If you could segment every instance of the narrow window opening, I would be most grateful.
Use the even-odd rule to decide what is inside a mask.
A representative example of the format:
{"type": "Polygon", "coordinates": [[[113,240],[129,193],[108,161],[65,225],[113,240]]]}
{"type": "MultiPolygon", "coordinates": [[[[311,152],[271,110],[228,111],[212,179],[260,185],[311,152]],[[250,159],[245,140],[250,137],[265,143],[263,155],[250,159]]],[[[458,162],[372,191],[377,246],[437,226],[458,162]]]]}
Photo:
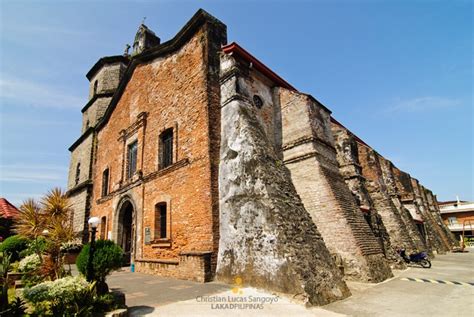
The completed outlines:
{"type": "Polygon", "coordinates": [[[155,206],[155,238],[162,239],[167,238],[167,207],[166,203],[160,203],[155,206]]]}
{"type": "Polygon", "coordinates": [[[102,197],[106,196],[108,194],[109,182],[109,170],[108,168],[103,171],[102,180],[102,197]]]}
{"type": "Polygon", "coordinates": [[[160,137],[160,143],[161,153],[160,158],[161,156],[160,168],[165,168],[173,164],[173,129],[168,129],[163,132],[160,137]]]}
{"type": "Polygon", "coordinates": [[[137,141],[135,141],[128,146],[127,159],[127,179],[131,179],[134,174],[135,174],[137,166],[137,161],[138,145],[137,141]]]}
{"type": "Polygon", "coordinates": [[[94,83],[93,92],[94,97],[97,93],[98,87],[98,83],[97,79],[94,83]]]}
{"type": "Polygon", "coordinates": [[[78,185],[80,180],[80,163],[78,163],[76,167],[75,183],[75,185],[78,185]]]}

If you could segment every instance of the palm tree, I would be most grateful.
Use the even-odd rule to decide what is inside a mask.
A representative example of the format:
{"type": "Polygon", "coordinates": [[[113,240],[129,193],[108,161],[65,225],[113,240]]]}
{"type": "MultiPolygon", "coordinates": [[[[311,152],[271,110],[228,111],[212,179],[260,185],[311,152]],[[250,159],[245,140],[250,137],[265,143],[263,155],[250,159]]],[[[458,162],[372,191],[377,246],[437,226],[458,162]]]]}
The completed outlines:
{"type": "MultiPolygon", "coordinates": [[[[46,261],[43,273],[53,278],[60,278],[63,273],[63,261],[60,250],[61,244],[72,240],[77,237],[73,230],[72,224],[69,220],[69,216],[71,212],[71,204],[65,192],[58,188],[54,188],[43,197],[40,204],[32,199],[26,200],[22,205],[14,226],[16,233],[37,241],[39,237],[46,236],[48,244],[45,252],[50,258],[46,261]]],[[[39,250],[36,250],[42,262],[42,258],[39,250]]]]}
{"type": "Polygon", "coordinates": [[[44,227],[48,234],[49,246],[47,252],[51,258],[52,268],[52,272],[56,278],[60,278],[63,274],[63,258],[61,254],[61,244],[73,240],[77,236],[74,232],[69,217],[71,210],[71,205],[66,193],[59,188],[53,188],[41,201],[41,206],[47,221],[44,227]]]}
{"type": "Polygon", "coordinates": [[[41,236],[44,229],[45,218],[37,202],[33,199],[28,199],[20,206],[18,215],[15,221],[13,228],[16,233],[34,240],[41,236]]]}

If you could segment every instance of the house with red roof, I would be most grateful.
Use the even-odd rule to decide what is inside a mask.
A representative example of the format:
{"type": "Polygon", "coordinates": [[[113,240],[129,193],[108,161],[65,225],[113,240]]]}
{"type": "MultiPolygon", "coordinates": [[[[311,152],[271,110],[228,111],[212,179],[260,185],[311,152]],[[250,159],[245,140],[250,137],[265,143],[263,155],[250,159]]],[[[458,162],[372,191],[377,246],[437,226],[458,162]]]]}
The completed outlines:
{"type": "Polygon", "coordinates": [[[18,209],[6,199],[4,198],[0,198],[0,241],[13,234],[11,232],[11,228],[13,221],[13,220],[18,214],[18,209]]]}

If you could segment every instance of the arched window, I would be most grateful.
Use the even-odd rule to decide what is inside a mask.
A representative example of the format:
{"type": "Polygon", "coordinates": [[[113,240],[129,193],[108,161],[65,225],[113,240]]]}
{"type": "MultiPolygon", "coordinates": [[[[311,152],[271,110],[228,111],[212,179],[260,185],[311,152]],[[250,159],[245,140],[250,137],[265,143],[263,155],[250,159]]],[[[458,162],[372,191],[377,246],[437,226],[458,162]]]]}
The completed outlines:
{"type": "Polygon", "coordinates": [[[155,205],[155,219],[154,238],[157,239],[165,239],[168,237],[167,232],[167,204],[164,202],[155,205]]]}
{"type": "Polygon", "coordinates": [[[80,163],[78,163],[76,167],[75,183],[75,185],[78,185],[79,184],[80,176],[80,163]]]}
{"type": "Polygon", "coordinates": [[[160,138],[159,154],[160,160],[160,169],[166,168],[167,167],[173,164],[173,130],[174,129],[170,128],[161,133],[160,138]]]}
{"type": "Polygon", "coordinates": [[[94,83],[93,92],[94,97],[97,93],[98,87],[98,83],[97,79],[94,83]]]}

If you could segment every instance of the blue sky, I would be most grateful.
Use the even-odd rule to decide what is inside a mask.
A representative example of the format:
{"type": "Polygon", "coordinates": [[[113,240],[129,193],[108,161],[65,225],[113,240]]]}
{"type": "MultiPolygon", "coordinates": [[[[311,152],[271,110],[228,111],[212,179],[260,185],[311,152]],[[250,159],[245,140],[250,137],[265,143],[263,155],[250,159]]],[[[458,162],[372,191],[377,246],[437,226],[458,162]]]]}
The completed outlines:
{"type": "Polygon", "coordinates": [[[311,94],[332,110],[335,117],[384,156],[438,194],[438,200],[452,200],[457,195],[466,200],[474,200],[473,185],[473,8],[470,1],[204,1],[10,1],[2,0],[0,4],[1,17],[0,28],[0,195],[17,204],[29,197],[39,197],[54,186],[66,187],[69,158],[68,148],[80,135],[81,109],[87,102],[88,82],[84,75],[101,56],[122,54],[126,43],[131,43],[140,21],[146,16],[146,24],[165,41],[171,38],[201,6],[228,26],[228,41],[236,41],[301,91],[311,94]]]}

